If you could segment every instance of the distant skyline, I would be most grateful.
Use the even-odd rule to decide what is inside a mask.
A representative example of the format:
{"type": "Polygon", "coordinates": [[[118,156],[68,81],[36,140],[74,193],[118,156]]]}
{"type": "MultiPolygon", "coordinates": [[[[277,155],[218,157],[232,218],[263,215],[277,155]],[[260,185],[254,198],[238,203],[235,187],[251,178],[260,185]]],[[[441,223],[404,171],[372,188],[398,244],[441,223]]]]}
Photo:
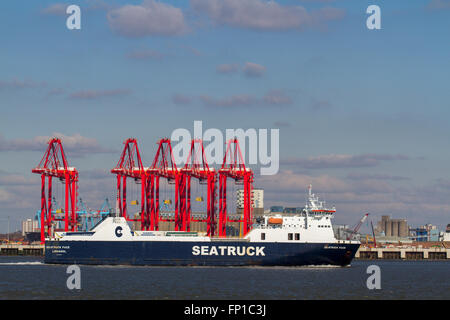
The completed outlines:
{"type": "Polygon", "coordinates": [[[30,172],[42,158],[49,136],[61,136],[70,164],[80,171],[80,195],[89,207],[98,210],[107,196],[113,204],[115,197],[115,178],[110,172],[119,158],[123,141],[129,137],[137,138],[147,166],[153,159],[158,139],[168,136],[179,127],[192,131],[195,119],[203,121],[204,128],[280,129],[280,172],[273,176],[255,176],[255,188],[264,188],[265,205],[303,206],[308,185],[312,183],[314,192],[337,209],[334,223],[354,225],[366,211],[377,220],[383,215],[407,219],[411,226],[433,223],[443,230],[450,221],[450,150],[449,146],[450,108],[450,0],[385,1],[381,0],[294,0],[278,1],[248,0],[104,1],[100,0],[34,1],[15,0],[0,3],[0,164],[0,233],[7,231],[6,218],[11,215],[11,226],[33,216],[40,205],[39,177],[30,172]],[[82,11],[81,30],[67,30],[65,8],[70,4],[79,5],[82,11]],[[380,6],[382,14],[382,30],[368,30],[366,8],[373,4],[380,6]]]}

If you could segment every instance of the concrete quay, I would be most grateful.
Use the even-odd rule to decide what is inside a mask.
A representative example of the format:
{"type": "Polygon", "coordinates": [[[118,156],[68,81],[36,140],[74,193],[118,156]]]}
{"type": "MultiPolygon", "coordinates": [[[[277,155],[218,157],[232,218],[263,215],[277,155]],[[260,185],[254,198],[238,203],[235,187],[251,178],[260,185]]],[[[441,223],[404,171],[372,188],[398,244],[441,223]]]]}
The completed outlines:
{"type": "Polygon", "coordinates": [[[1,244],[0,247],[0,255],[11,255],[18,256],[16,255],[33,256],[40,256],[44,255],[44,245],[38,244],[1,244]]]}
{"type": "Polygon", "coordinates": [[[450,260],[450,249],[445,247],[436,247],[426,248],[415,246],[389,247],[384,247],[378,248],[361,246],[355,255],[355,259],[366,260],[375,260],[379,259],[394,260],[450,260]]]}

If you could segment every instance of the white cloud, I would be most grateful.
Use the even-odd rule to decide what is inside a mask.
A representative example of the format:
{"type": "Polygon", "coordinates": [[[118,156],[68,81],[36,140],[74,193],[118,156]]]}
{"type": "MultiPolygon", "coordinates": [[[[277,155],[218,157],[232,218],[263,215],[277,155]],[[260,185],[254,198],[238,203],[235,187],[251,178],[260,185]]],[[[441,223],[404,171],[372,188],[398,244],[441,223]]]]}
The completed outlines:
{"type": "Polygon", "coordinates": [[[331,154],[327,155],[322,155],[314,157],[302,158],[294,158],[282,160],[280,164],[291,166],[295,166],[310,169],[337,168],[348,168],[369,167],[373,167],[379,165],[383,161],[409,160],[409,156],[398,154],[399,155],[381,154],[363,154],[359,155],[337,154],[331,154]]]}
{"type": "Polygon", "coordinates": [[[44,82],[37,82],[30,80],[24,80],[15,79],[11,80],[0,80],[0,90],[3,89],[19,89],[34,88],[45,87],[47,84],[44,82]]]}
{"type": "Polygon", "coordinates": [[[116,151],[111,149],[105,148],[100,145],[96,139],[85,137],[77,133],[72,135],[66,135],[62,133],[55,132],[50,136],[37,136],[31,139],[16,139],[6,140],[0,134],[0,151],[39,151],[44,153],[47,148],[48,141],[53,137],[61,138],[64,150],[74,156],[81,156],[90,153],[111,153],[116,151]]]}
{"type": "Polygon", "coordinates": [[[186,104],[191,103],[194,99],[198,99],[206,107],[228,108],[237,107],[254,107],[258,106],[262,107],[277,106],[283,106],[292,104],[292,99],[280,90],[271,90],[262,97],[258,97],[250,94],[238,94],[226,97],[214,97],[206,94],[195,97],[177,94],[172,96],[172,101],[176,104],[186,104]]]}
{"type": "Polygon", "coordinates": [[[111,90],[84,90],[72,93],[68,96],[69,99],[78,100],[92,100],[107,97],[114,97],[127,95],[131,93],[131,90],[127,89],[113,89],[111,90]]]}
{"type": "Polygon", "coordinates": [[[126,5],[117,9],[110,10],[107,14],[107,18],[110,26],[114,32],[126,37],[142,37],[159,35],[166,36],[170,36],[179,35],[185,33],[188,29],[185,23],[183,12],[179,9],[170,5],[152,0],[144,0],[141,5],[126,5]]]}
{"type": "Polygon", "coordinates": [[[46,15],[65,16],[66,14],[66,10],[69,5],[68,4],[60,3],[57,3],[50,5],[43,9],[41,11],[42,14],[46,15]]]}
{"type": "Polygon", "coordinates": [[[287,105],[292,103],[292,99],[283,92],[279,90],[273,90],[269,92],[263,97],[264,104],[265,103],[269,105],[287,105]]]}
{"type": "Polygon", "coordinates": [[[148,49],[143,49],[141,50],[137,50],[130,52],[126,55],[128,59],[137,60],[149,60],[154,59],[159,60],[163,58],[164,54],[156,50],[148,49]]]}
{"type": "Polygon", "coordinates": [[[266,67],[255,63],[250,62],[246,62],[246,63],[243,69],[245,76],[250,77],[262,77],[264,74],[266,70],[266,67]]]}
{"type": "Polygon", "coordinates": [[[217,66],[216,69],[217,73],[225,74],[236,73],[238,70],[239,72],[239,65],[235,63],[231,64],[222,64],[217,66]]]}
{"type": "Polygon", "coordinates": [[[230,97],[222,98],[216,98],[205,95],[200,96],[200,100],[207,106],[216,107],[224,107],[247,106],[251,106],[256,104],[257,100],[253,96],[245,94],[241,94],[239,95],[234,95],[230,97]]]}
{"type": "Polygon", "coordinates": [[[428,5],[429,10],[430,9],[435,9],[437,10],[442,9],[450,9],[450,0],[431,0],[428,5]]]}
{"type": "Polygon", "coordinates": [[[192,98],[186,95],[180,94],[175,94],[172,96],[172,100],[175,104],[182,105],[190,104],[192,102],[192,98]]]}
{"type": "Polygon", "coordinates": [[[342,18],[344,14],[344,10],[332,8],[325,8],[311,12],[308,12],[303,6],[283,6],[274,1],[250,0],[191,0],[191,6],[196,12],[206,14],[214,23],[236,27],[267,31],[272,31],[292,29],[300,29],[328,21],[342,18]]]}

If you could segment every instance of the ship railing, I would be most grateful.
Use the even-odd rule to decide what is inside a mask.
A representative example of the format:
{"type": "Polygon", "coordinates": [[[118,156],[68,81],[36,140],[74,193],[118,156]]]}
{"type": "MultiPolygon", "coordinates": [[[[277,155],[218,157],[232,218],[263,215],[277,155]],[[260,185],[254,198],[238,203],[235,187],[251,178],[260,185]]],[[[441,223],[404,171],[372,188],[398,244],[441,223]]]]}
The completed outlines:
{"type": "Polygon", "coordinates": [[[235,237],[211,237],[211,241],[214,242],[228,241],[239,242],[248,242],[251,240],[247,238],[235,237]]]}
{"type": "Polygon", "coordinates": [[[255,229],[282,229],[282,225],[278,224],[280,225],[272,225],[258,224],[254,224],[253,227],[255,229]]]}

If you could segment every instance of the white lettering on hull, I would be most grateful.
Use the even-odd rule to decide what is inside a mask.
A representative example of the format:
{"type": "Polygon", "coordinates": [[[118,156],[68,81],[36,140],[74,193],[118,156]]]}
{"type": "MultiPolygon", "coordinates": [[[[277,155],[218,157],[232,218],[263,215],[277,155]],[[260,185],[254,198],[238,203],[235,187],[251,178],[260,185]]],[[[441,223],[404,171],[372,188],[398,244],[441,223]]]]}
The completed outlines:
{"type": "Polygon", "coordinates": [[[241,246],[217,246],[219,247],[213,246],[192,246],[192,255],[213,256],[225,256],[223,255],[232,256],[230,255],[237,256],[266,256],[264,251],[265,247],[259,247],[247,246],[249,247],[241,246]]]}

